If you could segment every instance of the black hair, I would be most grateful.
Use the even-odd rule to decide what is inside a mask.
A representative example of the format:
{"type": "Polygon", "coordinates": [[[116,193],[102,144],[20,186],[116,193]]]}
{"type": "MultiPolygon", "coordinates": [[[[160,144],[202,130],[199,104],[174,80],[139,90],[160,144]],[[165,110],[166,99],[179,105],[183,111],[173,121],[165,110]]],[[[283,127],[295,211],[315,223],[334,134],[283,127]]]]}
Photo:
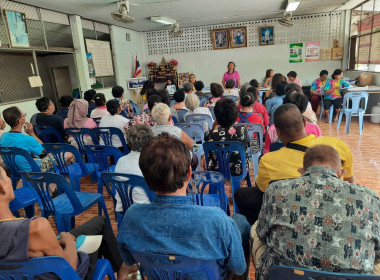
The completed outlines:
{"type": "Polygon", "coordinates": [[[214,111],[217,122],[223,127],[229,127],[233,125],[236,121],[238,117],[238,112],[239,114],[237,107],[235,103],[232,99],[228,98],[225,98],[218,100],[215,105],[214,111]]]}
{"type": "Polygon", "coordinates": [[[219,97],[223,95],[224,91],[223,87],[220,84],[216,83],[211,83],[210,86],[210,90],[213,97],[219,97]]]}
{"type": "Polygon", "coordinates": [[[119,100],[115,99],[113,99],[109,100],[106,104],[107,110],[110,114],[110,115],[114,116],[112,115],[118,114],[119,108],[120,108],[120,104],[119,100]]]}
{"type": "Polygon", "coordinates": [[[257,80],[256,79],[252,79],[249,83],[252,87],[254,87],[258,88],[259,86],[259,84],[257,80]]]}
{"type": "Polygon", "coordinates": [[[331,77],[333,78],[331,79],[335,79],[335,76],[340,75],[343,71],[340,69],[335,69],[331,77]]]}
{"type": "Polygon", "coordinates": [[[283,104],[287,104],[289,103],[293,104],[297,106],[301,113],[303,113],[306,111],[308,104],[308,99],[306,95],[302,93],[294,91],[291,92],[285,95],[283,102],[283,104]]]}
{"type": "Polygon", "coordinates": [[[66,108],[68,108],[69,107],[71,103],[74,99],[72,96],[68,95],[65,95],[61,97],[59,101],[61,106],[61,107],[66,108]]]}
{"type": "Polygon", "coordinates": [[[281,83],[277,85],[276,89],[275,93],[276,91],[277,96],[280,96],[285,95],[286,91],[285,90],[288,84],[287,82],[281,82],[281,83]]]}
{"type": "Polygon", "coordinates": [[[50,99],[46,97],[42,97],[38,99],[37,99],[35,104],[36,104],[37,109],[41,112],[45,112],[49,108],[50,104],[50,99]]]}
{"type": "Polygon", "coordinates": [[[13,106],[8,108],[3,111],[3,117],[6,123],[12,128],[18,125],[18,121],[22,116],[20,111],[17,106],[13,106]]]}
{"type": "Polygon", "coordinates": [[[267,68],[265,77],[268,78],[270,77],[270,73],[274,70],[272,69],[268,69],[267,68]]]}
{"type": "Polygon", "coordinates": [[[105,95],[101,93],[97,93],[94,97],[95,103],[97,107],[104,106],[106,102],[105,95]]]}
{"type": "Polygon", "coordinates": [[[246,107],[250,107],[253,103],[254,105],[255,99],[252,93],[247,91],[248,92],[243,93],[240,98],[240,102],[241,106],[246,107]]]}
{"type": "Polygon", "coordinates": [[[185,97],[185,95],[183,91],[182,90],[178,90],[174,93],[173,97],[174,99],[177,103],[182,102],[184,101],[185,97]]]}
{"type": "Polygon", "coordinates": [[[149,111],[152,111],[153,108],[156,103],[160,103],[162,102],[162,98],[160,96],[156,95],[153,95],[148,98],[148,107],[149,111]]]}
{"type": "Polygon", "coordinates": [[[231,62],[228,62],[227,67],[228,70],[228,66],[232,63],[234,66],[234,70],[235,72],[236,65],[233,61],[229,61],[231,62]]]}
{"type": "MultiPolygon", "coordinates": [[[[245,93],[248,92],[248,93],[252,93],[252,94],[254,98],[254,102],[257,101],[258,95],[259,97],[259,92],[257,88],[252,86],[248,88],[247,89],[245,93]]],[[[240,94],[240,97],[244,94],[243,92],[241,96],[240,94]]]]}
{"type": "Polygon", "coordinates": [[[146,96],[147,96],[147,100],[150,96],[154,95],[157,95],[158,93],[158,91],[156,89],[152,88],[150,89],[148,89],[146,96]]]}
{"type": "MultiPolygon", "coordinates": [[[[166,80],[168,81],[169,79],[171,81],[172,85],[175,85],[177,91],[179,88],[177,84],[174,80],[173,77],[169,76],[166,80]]],[[[168,85],[168,83],[166,83],[165,88],[165,90],[168,85]]]]}
{"type": "Polygon", "coordinates": [[[160,90],[157,92],[158,93],[156,94],[162,98],[162,103],[167,104],[170,108],[170,97],[167,91],[165,90],[160,90]]]}
{"type": "Polygon", "coordinates": [[[204,87],[204,83],[201,81],[196,81],[194,85],[196,91],[202,91],[202,90],[204,87]]]}
{"type": "Polygon", "coordinates": [[[87,90],[84,94],[84,99],[89,102],[91,102],[93,100],[96,93],[97,92],[93,89],[89,89],[91,90],[87,90]]]}
{"type": "Polygon", "coordinates": [[[232,79],[231,79],[227,80],[227,82],[225,83],[225,87],[229,89],[231,89],[235,88],[235,81],[232,79]]]}
{"type": "Polygon", "coordinates": [[[123,87],[119,86],[114,86],[112,89],[112,93],[113,97],[117,98],[121,98],[124,92],[124,91],[123,87]]]}
{"type": "Polygon", "coordinates": [[[319,76],[328,75],[328,71],[326,70],[322,70],[319,75],[319,76]]]}
{"type": "Polygon", "coordinates": [[[145,82],[142,89],[140,93],[141,95],[145,95],[149,89],[154,89],[155,83],[152,81],[149,80],[145,81],[145,82]]]}
{"type": "Polygon", "coordinates": [[[297,77],[297,73],[294,71],[290,71],[287,75],[287,77],[291,77],[296,78],[297,77]]]}

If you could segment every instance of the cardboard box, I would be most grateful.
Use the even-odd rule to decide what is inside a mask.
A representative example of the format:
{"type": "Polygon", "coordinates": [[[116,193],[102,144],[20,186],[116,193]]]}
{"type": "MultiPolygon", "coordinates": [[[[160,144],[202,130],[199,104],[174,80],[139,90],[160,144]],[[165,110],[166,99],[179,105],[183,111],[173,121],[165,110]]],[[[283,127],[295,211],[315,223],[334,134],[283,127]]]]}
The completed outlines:
{"type": "Polygon", "coordinates": [[[332,54],[332,49],[330,48],[321,48],[320,53],[320,60],[331,60],[332,54]]]}
{"type": "Polygon", "coordinates": [[[332,58],[330,59],[335,60],[342,60],[343,58],[343,56],[344,48],[333,48],[332,51],[332,58]]]}

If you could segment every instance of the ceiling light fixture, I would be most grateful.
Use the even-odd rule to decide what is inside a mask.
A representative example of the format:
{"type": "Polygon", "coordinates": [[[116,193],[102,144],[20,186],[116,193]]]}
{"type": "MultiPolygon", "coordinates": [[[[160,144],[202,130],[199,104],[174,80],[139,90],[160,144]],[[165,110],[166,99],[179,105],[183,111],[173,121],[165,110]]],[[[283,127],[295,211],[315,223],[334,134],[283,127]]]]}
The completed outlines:
{"type": "Polygon", "coordinates": [[[299,1],[292,0],[288,0],[288,3],[286,8],[286,12],[291,12],[295,11],[298,7],[300,3],[299,1]]]}
{"type": "Polygon", "coordinates": [[[171,25],[176,23],[176,20],[165,17],[150,17],[151,21],[153,21],[163,24],[167,25],[171,25]]]}

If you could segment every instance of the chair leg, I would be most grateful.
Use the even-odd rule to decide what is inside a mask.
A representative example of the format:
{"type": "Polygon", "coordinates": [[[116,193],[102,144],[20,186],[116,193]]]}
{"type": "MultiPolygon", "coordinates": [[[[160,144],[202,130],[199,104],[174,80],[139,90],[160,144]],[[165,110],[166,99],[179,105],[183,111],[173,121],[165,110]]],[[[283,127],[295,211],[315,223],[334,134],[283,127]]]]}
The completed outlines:
{"type": "Polygon", "coordinates": [[[341,128],[340,127],[341,121],[344,113],[342,112],[344,111],[340,111],[338,122],[337,129],[341,128]]]}
{"type": "Polygon", "coordinates": [[[320,112],[320,121],[322,118],[324,109],[322,103],[321,104],[320,109],[321,107],[320,112]]]}
{"type": "Polygon", "coordinates": [[[98,212],[100,216],[102,214],[101,210],[103,209],[104,215],[111,229],[112,227],[109,217],[107,209],[105,203],[103,196],[101,196],[98,202],[98,208],[99,212],[98,212]]]}
{"type": "Polygon", "coordinates": [[[232,191],[233,205],[233,209],[234,213],[238,214],[240,213],[238,208],[237,207],[235,203],[234,196],[235,191],[239,188],[240,188],[240,183],[241,177],[237,176],[231,176],[231,185],[232,191]]]}
{"type": "Polygon", "coordinates": [[[259,156],[261,155],[258,153],[254,153],[256,154],[252,154],[252,160],[253,164],[254,176],[255,182],[256,180],[256,179],[258,172],[259,156]]]}
{"type": "Polygon", "coordinates": [[[362,132],[363,128],[365,127],[363,127],[364,125],[363,120],[364,110],[361,114],[361,112],[359,112],[359,133],[361,136],[362,132]]]}
{"type": "Polygon", "coordinates": [[[114,274],[114,272],[110,263],[107,259],[98,259],[97,262],[94,274],[93,275],[92,280],[102,280],[106,277],[104,276],[108,276],[109,280],[116,280],[114,274]]]}
{"type": "Polygon", "coordinates": [[[332,106],[331,105],[329,112],[329,123],[328,121],[329,124],[332,123],[333,115],[334,111],[334,107],[332,106]]]}
{"type": "Polygon", "coordinates": [[[346,114],[346,134],[349,134],[350,127],[351,121],[351,114],[352,113],[348,112],[346,114]]]}

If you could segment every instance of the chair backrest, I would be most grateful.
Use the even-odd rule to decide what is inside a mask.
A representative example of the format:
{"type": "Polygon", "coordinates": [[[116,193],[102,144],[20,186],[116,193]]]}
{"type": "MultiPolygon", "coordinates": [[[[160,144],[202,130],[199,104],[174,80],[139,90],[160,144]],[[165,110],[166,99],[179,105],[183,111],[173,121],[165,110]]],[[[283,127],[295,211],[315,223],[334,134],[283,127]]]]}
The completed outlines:
{"type": "Polygon", "coordinates": [[[203,123],[206,122],[208,123],[209,129],[211,129],[213,124],[212,119],[209,115],[205,114],[190,114],[185,117],[185,122],[188,123],[197,123],[203,127],[203,123]]]}
{"type": "Polygon", "coordinates": [[[61,279],[80,280],[80,278],[72,267],[64,258],[55,256],[49,256],[45,257],[30,258],[30,260],[22,262],[0,262],[0,279],[27,280],[33,280],[36,276],[47,273],[53,273],[57,275],[61,279]]]}
{"type": "Polygon", "coordinates": [[[68,176],[69,174],[68,165],[65,157],[65,153],[67,152],[71,153],[75,157],[76,163],[78,163],[81,169],[83,174],[88,174],[88,170],[85,164],[81,155],[76,147],[72,145],[68,144],[62,144],[59,143],[55,144],[43,144],[44,149],[52,156],[60,174],[64,176],[68,176]]]}
{"type": "Polygon", "coordinates": [[[200,102],[200,107],[203,107],[204,103],[207,101],[207,97],[201,97],[199,98],[200,102]]]}
{"type": "Polygon", "coordinates": [[[229,98],[233,100],[233,101],[237,101],[237,96],[235,95],[225,95],[225,98],[229,98]]]}
{"type": "Polygon", "coordinates": [[[76,142],[77,143],[79,152],[83,155],[87,154],[86,153],[85,144],[86,146],[85,140],[85,136],[87,135],[91,137],[92,141],[94,144],[98,144],[98,140],[93,130],[88,128],[66,128],[65,130],[67,134],[68,135],[72,136],[76,142]]]}
{"type": "Polygon", "coordinates": [[[113,198],[115,204],[116,202],[114,197],[117,191],[119,195],[122,203],[123,209],[123,214],[133,203],[132,193],[134,188],[139,187],[143,189],[146,193],[152,202],[155,197],[155,193],[150,191],[145,181],[144,177],[136,175],[129,174],[123,173],[111,173],[103,172],[101,175],[104,183],[108,192],[113,198]],[[109,188],[110,185],[112,189],[109,188]]]}
{"type": "Polygon", "coordinates": [[[248,133],[252,141],[254,136],[259,137],[260,149],[261,152],[263,148],[264,130],[264,129],[262,125],[261,124],[253,123],[238,123],[234,125],[237,126],[244,126],[248,131],[248,133]]]}
{"type": "Polygon", "coordinates": [[[64,192],[67,196],[71,203],[74,209],[75,214],[78,214],[82,212],[83,207],[72,187],[68,182],[62,175],[54,173],[40,172],[20,172],[21,176],[23,177],[26,182],[30,183],[38,195],[40,199],[40,205],[43,212],[44,217],[53,216],[55,215],[55,208],[50,192],[50,186],[53,184],[58,187],[58,193],[64,192]]]}
{"type": "Polygon", "coordinates": [[[133,110],[133,113],[135,116],[140,114],[141,112],[141,111],[138,105],[130,100],[130,104],[133,110]]]}
{"type": "Polygon", "coordinates": [[[87,145],[86,148],[87,154],[90,162],[97,163],[99,166],[101,172],[110,172],[109,156],[113,158],[113,162],[116,164],[117,162],[123,155],[119,149],[115,147],[111,146],[101,145],[87,145]]]}
{"type": "Polygon", "coordinates": [[[183,123],[184,121],[184,115],[189,111],[186,109],[176,109],[176,110],[178,114],[178,119],[179,117],[178,123],[183,123]]]}
{"type": "Polygon", "coordinates": [[[228,205],[225,203],[227,202],[226,197],[224,185],[224,177],[221,173],[217,172],[207,171],[193,171],[192,176],[189,182],[189,187],[192,193],[196,195],[196,199],[194,201],[197,205],[206,206],[216,206],[208,204],[204,198],[204,191],[208,185],[208,194],[219,194],[219,201],[220,205],[218,205],[221,209],[227,213],[227,209],[228,205]]]}
{"type": "Polygon", "coordinates": [[[230,160],[232,152],[239,152],[242,163],[241,165],[242,171],[241,178],[245,178],[247,174],[246,163],[245,165],[246,159],[246,149],[245,144],[240,142],[234,141],[212,141],[210,142],[205,142],[203,145],[204,153],[205,151],[206,166],[209,166],[209,156],[208,158],[209,153],[213,153],[215,155],[218,162],[219,169],[218,172],[222,173],[227,180],[231,177],[230,170],[230,160]]]}
{"type": "Polygon", "coordinates": [[[375,279],[379,280],[380,276],[378,275],[359,274],[339,273],[322,271],[302,268],[300,267],[292,267],[286,266],[274,265],[269,268],[269,278],[272,280],[305,280],[312,279],[335,280],[339,279],[350,280],[368,280],[375,279]]]}
{"type": "Polygon", "coordinates": [[[274,114],[276,110],[279,106],[282,106],[280,105],[276,105],[272,107],[270,114],[271,114],[270,119],[270,125],[274,123],[274,114]]]}
{"type": "Polygon", "coordinates": [[[134,258],[143,272],[143,276],[147,276],[148,279],[163,280],[185,280],[187,274],[195,272],[204,271],[204,272],[209,280],[217,280],[221,279],[218,267],[216,260],[204,260],[189,258],[184,256],[156,254],[147,251],[142,253],[132,252],[131,253],[134,258]]]}
{"type": "Polygon", "coordinates": [[[62,137],[60,133],[58,132],[56,128],[48,126],[42,126],[36,125],[38,126],[34,126],[34,130],[44,143],[65,143],[65,141],[62,137]]]}
{"type": "Polygon", "coordinates": [[[358,114],[359,112],[360,106],[361,104],[361,100],[364,99],[364,108],[361,108],[365,111],[367,107],[368,99],[368,92],[349,92],[345,94],[343,100],[343,110],[348,110],[352,112],[354,114],[358,114]],[[349,107],[349,102],[351,99],[351,104],[352,104],[350,109],[349,107]]]}
{"type": "Polygon", "coordinates": [[[200,124],[196,123],[178,123],[174,125],[180,128],[195,142],[199,142],[200,140],[203,144],[204,140],[204,132],[203,128],[200,124]]]}
{"type": "Polygon", "coordinates": [[[104,145],[111,146],[113,146],[113,139],[115,139],[115,137],[118,137],[121,143],[124,150],[124,154],[128,154],[130,151],[125,140],[124,135],[120,129],[115,127],[98,127],[100,128],[95,128],[96,134],[100,136],[104,143],[104,145]]]}
{"type": "Polygon", "coordinates": [[[213,119],[216,120],[216,118],[214,110],[214,106],[212,106],[208,107],[208,108],[211,114],[213,119]]]}
{"type": "Polygon", "coordinates": [[[98,126],[99,126],[101,119],[101,117],[96,117],[98,118],[92,118],[95,122],[97,125],[98,126]]]}

